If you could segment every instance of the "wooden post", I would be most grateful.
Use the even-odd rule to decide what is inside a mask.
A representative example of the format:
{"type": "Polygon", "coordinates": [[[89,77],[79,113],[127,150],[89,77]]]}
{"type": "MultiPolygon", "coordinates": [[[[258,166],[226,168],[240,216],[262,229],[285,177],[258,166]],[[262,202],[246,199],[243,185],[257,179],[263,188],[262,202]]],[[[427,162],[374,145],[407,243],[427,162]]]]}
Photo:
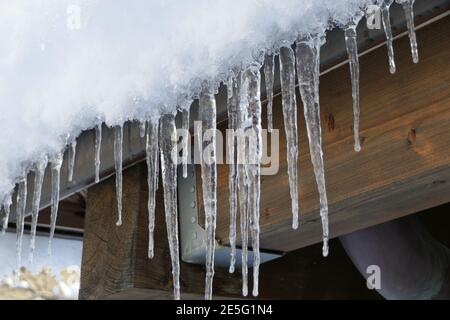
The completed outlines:
{"type": "MultiPolygon", "coordinates": [[[[87,199],[87,203],[81,275],[80,299],[118,298],[137,299],[172,299],[172,284],[171,265],[165,226],[162,186],[160,185],[156,195],[155,248],[155,255],[153,259],[147,258],[148,233],[147,194],[147,173],[145,164],[141,163],[124,171],[123,176],[123,224],[119,227],[115,226],[116,207],[115,181],[113,177],[89,189],[87,199]]],[[[181,292],[182,298],[203,299],[204,293],[204,271],[202,266],[181,263],[181,292]]],[[[214,281],[214,287],[215,297],[232,297],[236,298],[240,296],[240,277],[236,275],[230,275],[224,270],[216,270],[214,281]]]]}

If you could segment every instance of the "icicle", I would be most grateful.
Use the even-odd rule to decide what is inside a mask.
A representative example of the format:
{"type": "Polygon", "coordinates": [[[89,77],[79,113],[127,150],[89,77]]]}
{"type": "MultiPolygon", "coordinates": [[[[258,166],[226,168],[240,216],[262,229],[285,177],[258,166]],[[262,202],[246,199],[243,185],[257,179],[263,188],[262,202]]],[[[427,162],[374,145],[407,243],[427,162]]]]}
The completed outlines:
{"type": "Polygon", "coordinates": [[[176,154],[172,153],[176,151],[177,137],[175,122],[175,117],[171,114],[161,116],[159,128],[159,136],[161,163],[164,194],[165,213],[168,239],[171,259],[172,263],[172,270],[174,289],[174,299],[180,300],[180,285],[179,278],[180,274],[179,255],[178,225],[177,192],[177,173],[176,154]]]}
{"type": "Polygon", "coordinates": [[[114,138],[114,158],[115,162],[116,180],[116,187],[117,207],[118,219],[115,225],[120,226],[122,223],[122,157],[123,135],[123,125],[119,125],[115,127],[114,138]]]}
{"type": "Polygon", "coordinates": [[[397,2],[401,4],[405,13],[406,21],[407,22],[408,34],[410,40],[410,44],[412,57],[414,63],[418,63],[419,61],[418,47],[415,30],[414,21],[414,13],[413,8],[415,0],[397,0],[397,2]]]}
{"type": "Polygon", "coordinates": [[[139,127],[140,137],[143,138],[145,137],[146,133],[146,123],[147,122],[143,121],[139,123],[139,127]]]}
{"type": "Polygon", "coordinates": [[[236,78],[236,92],[238,101],[236,113],[236,130],[239,130],[237,138],[237,143],[236,147],[237,155],[237,177],[239,201],[240,221],[241,244],[242,250],[242,264],[241,268],[242,272],[242,294],[244,297],[248,295],[248,215],[247,209],[248,201],[248,179],[247,175],[248,171],[248,163],[246,154],[248,149],[248,139],[240,139],[240,135],[245,137],[244,131],[251,125],[251,120],[249,116],[247,106],[242,98],[242,75],[240,72],[236,78]]]}
{"type": "Polygon", "coordinates": [[[297,41],[296,46],[297,68],[299,87],[304,108],[304,113],[308,136],[310,149],[310,153],[320,198],[320,214],[322,222],[323,232],[323,255],[328,256],[328,207],[324,173],[324,169],[320,115],[319,90],[320,58],[320,48],[324,41],[324,35],[317,35],[305,38],[297,41]]]}
{"type": "Polygon", "coordinates": [[[148,224],[149,235],[148,244],[148,257],[153,259],[154,253],[154,241],[155,213],[155,208],[156,204],[155,199],[155,192],[157,188],[158,173],[158,157],[159,153],[158,146],[158,121],[148,121],[148,129],[146,135],[146,158],[148,174],[148,215],[149,219],[148,224]]]}
{"type": "Polygon", "coordinates": [[[229,272],[234,274],[236,259],[236,235],[237,213],[237,172],[236,149],[236,139],[235,134],[237,119],[237,111],[239,100],[239,92],[236,80],[234,76],[230,76],[228,80],[227,89],[228,93],[227,98],[228,128],[232,133],[228,136],[227,135],[229,162],[229,195],[230,217],[229,238],[231,250],[229,272]]]}
{"type": "Polygon", "coordinates": [[[268,128],[268,132],[272,132],[273,126],[272,114],[273,104],[273,97],[274,75],[274,54],[268,54],[265,58],[264,66],[264,70],[266,90],[267,100],[268,100],[267,107],[267,116],[268,128]]]}
{"type": "Polygon", "coordinates": [[[396,68],[394,56],[393,41],[390,19],[390,14],[389,10],[391,5],[393,2],[393,0],[382,0],[381,9],[382,19],[383,25],[387,40],[388,54],[389,59],[390,73],[393,74],[396,72],[396,68]]]}
{"type": "Polygon", "coordinates": [[[287,155],[288,171],[290,190],[293,219],[292,225],[293,229],[297,229],[299,221],[298,187],[298,143],[297,114],[295,90],[295,59],[293,49],[287,44],[280,48],[280,53],[279,57],[280,65],[280,74],[284,123],[287,142],[287,155]]]}
{"type": "MultiPolygon", "coordinates": [[[[187,178],[187,174],[188,154],[188,150],[190,139],[189,140],[189,135],[185,135],[184,137],[183,135],[183,151],[182,158],[183,174],[183,178],[187,178]]],[[[184,109],[180,112],[182,112],[182,129],[185,131],[189,131],[189,109],[184,109]]]]}
{"type": "Polygon", "coordinates": [[[215,232],[216,226],[216,190],[217,186],[216,157],[216,103],[213,91],[204,83],[203,90],[200,96],[199,103],[199,110],[202,123],[202,134],[203,132],[201,152],[202,153],[201,162],[202,184],[205,213],[206,245],[206,269],[205,292],[205,299],[208,300],[212,299],[212,288],[214,273],[215,232]],[[209,139],[204,139],[206,135],[209,139]]]}
{"type": "Polygon", "coordinates": [[[74,166],[75,162],[76,150],[77,141],[75,139],[70,145],[68,151],[68,182],[71,182],[73,179],[74,166]]]}
{"type": "Polygon", "coordinates": [[[32,262],[35,248],[36,229],[37,227],[38,218],[40,206],[41,193],[44,176],[45,170],[49,161],[45,155],[43,158],[38,161],[35,165],[34,170],[33,168],[35,174],[34,185],[33,197],[32,202],[32,222],[30,234],[30,242],[29,261],[32,262]]]}
{"type": "Polygon", "coordinates": [[[4,214],[3,224],[2,228],[1,235],[3,235],[6,233],[6,229],[8,228],[9,217],[10,213],[10,208],[12,203],[11,194],[9,194],[4,197],[2,204],[4,210],[5,216],[4,214]]]}
{"type": "Polygon", "coordinates": [[[352,88],[353,107],[354,119],[354,150],[358,153],[361,149],[359,132],[360,112],[360,104],[359,81],[359,61],[358,54],[357,35],[356,31],[357,23],[353,22],[346,26],[344,31],[345,35],[346,46],[349,58],[349,64],[351,76],[352,88]]]}
{"type": "Polygon", "coordinates": [[[240,219],[241,242],[242,252],[242,294],[245,298],[248,294],[248,223],[247,200],[248,196],[247,175],[247,170],[245,164],[238,164],[238,187],[239,197],[240,219]]]}
{"type": "Polygon", "coordinates": [[[17,277],[22,264],[21,260],[22,254],[22,246],[24,230],[24,223],[26,206],[27,188],[27,178],[26,174],[18,184],[18,188],[16,206],[17,206],[16,223],[16,257],[17,273],[17,277]]]}
{"type": "Polygon", "coordinates": [[[246,98],[243,102],[247,104],[248,112],[251,122],[251,128],[250,126],[252,141],[248,145],[248,150],[249,158],[247,175],[249,188],[248,193],[248,211],[249,227],[252,238],[252,245],[254,261],[253,266],[253,296],[258,296],[260,254],[259,251],[259,242],[260,192],[260,166],[262,155],[262,140],[260,88],[260,65],[253,64],[244,71],[242,78],[242,91],[246,98]]]}
{"type": "Polygon", "coordinates": [[[100,156],[102,137],[102,125],[100,122],[95,128],[95,182],[97,183],[99,182],[100,164],[100,156]]]}
{"type": "Polygon", "coordinates": [[[63,160],[63,155],[62,153],[55,156],[51,161],[51,177],[52,181],[51,200],[52,200],[51,207],[51,227],[49,240],[48,247],[48,254],[51,255],[51,249],[52,241],[54,236],[56,225],[59,201],[60,185],[60,172],[63,160]]]}

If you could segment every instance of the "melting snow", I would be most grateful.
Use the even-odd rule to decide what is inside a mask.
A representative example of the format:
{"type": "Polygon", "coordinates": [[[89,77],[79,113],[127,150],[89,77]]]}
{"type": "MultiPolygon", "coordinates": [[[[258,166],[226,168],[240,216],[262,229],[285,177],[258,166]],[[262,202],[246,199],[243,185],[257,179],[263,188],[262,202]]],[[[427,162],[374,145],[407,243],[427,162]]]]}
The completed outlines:
{"type": "MultiPolygon", "coordinates": [[[[256,140],[239,144],[238,134],[228,141],[231,158],[239,161],[230,165],[230,238],[231,250],[230,273],[235,271],[237,215],[239,208],[242,250],[242,294],[248,295],[248,248],[249,242],[254,252],[252,295],[258,296],[259,250],[260,168],[262,154],[260,86],[265,86],[268,93],[268,128],[272,130],[272,106],[275,56],[279,55],[283,114],[288,147],[287,159],[294,230],[299,227],[298,184],[298,148],[297,107],[295,95],[296,72],[302,101],[312,161],[320,198],[320,212],[323,228],[323,256],[328,254],[328,210],[321,136],[319,86],[320,48],[324,43],[326,30],[337,25],[344,29],[350,64],[354,115],[355,150],[360,151],[359,130],[359,64],[355,29],[367,5],[375,3],[381,7],[382,19],[387,38],[390,72],[396,72],[388,10],[394,0],[247,0],[134,1],[127,3],[102,0],[18,0],[13,3],[0,2],[0,120],[4,129],[0,139],[0,198],[3,208],[3,231],[7,225],[12,193],[17,184],[17,254],[20,266],[27,189],[25,175],[30,170],[35,172],[32,206],[33,216],[30,259],[33,255],[36,225],[43,177],[47,163],[51,165],[52,185],[51,230],[49,252],[57,218],[63,149],[69,146],[68,181],[72,180],[76,151],[76,138],[84,130],[95,128],[95,152],[93,159],[96,183],[99,175],[102,123],[115,128],[114,153],[116,171],[117,225],[122,224],[122,146],[124,121],[135,119],[140,121],[140,136],[146,138],[149,196],[148,204],[149,224],[148,257],[154,256],[155,191],[158,187],[159,161],[163,180],[165,212],[172,267],[175,299],[180,299],[180,278],[177,196],[177,165],[171,155],[177,145],[175,112],[182,111],[182,128],[189,126],[189,107],[193,99],[199,99],[200,114],[205,135],[199,144],[210,156],[202,160],[203,197],[205,210],[206,252],[205,299],[211,299],[213,292],[217,181],[215,140],[216,114],[215,94],[221,82],[228,84],[228,104],[229,128],[244,133],[253,132],[256,140]],[[265,71],[266,84],[261,83],[261,68],[265,71]]],[[[405,10],[413,60],[419,62],[413,20],[413,0],[398,0],[405,10]]],[[[184,177],[187,173],[188,141],[184,136],[182,159],[184,177]]]]}

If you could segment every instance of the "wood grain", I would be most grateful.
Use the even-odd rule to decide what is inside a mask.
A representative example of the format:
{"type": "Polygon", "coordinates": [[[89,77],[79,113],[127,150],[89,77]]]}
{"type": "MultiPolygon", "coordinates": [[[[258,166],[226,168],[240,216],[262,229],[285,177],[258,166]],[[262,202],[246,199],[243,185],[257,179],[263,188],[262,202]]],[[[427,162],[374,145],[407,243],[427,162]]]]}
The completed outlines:
{"type": "MultiPolygon", "coordinates": [[[[361,58],[361,121],[362,151],[358,153],[353,152],[353,121],[350,77],[347,65],[322,76],[320,86],[325,169],[330,210],[330,236],[334,237],[445,203],[450,201],[450,44],[448,40],[450,18],[447,17],[418,31],[419,49],[421,61],[417,64],[412,64],[408,38],[402,38],[394,42],[398,72],[394,75],[389,74],[386,47],[379,48],[361,58]]],[[[274,102],[274,128],[280,128],[280,166],[278,175],[261,177],[261,248],[282,251],[289,251],[319,242],[321,238],[321,225],[318,213],[319,201],[309,153],[301,102],[297,91],[298,119],[300,148],[299,165],[299,193],[301,216],[301,226],[296,232],[291,229],[291,212],[286,160],[286,143],[279,95],[274,102]]],[[[218,168],[218,203],[217,238],[223,244],[228,244],[229,207],[228,202],[228,167],[221,164],[218,168]]]]}
{"type": "MultiPolygon", "coordinates": [[[[156,194],[157,204],[156,208],[155,249],[155,255],[153,259],[147,259],[148,231],[146,165],[142,163],[124,171],[123,176],[123,224],[119,228],[115,224],[117,218],[115,186],[115,176],[89,189],[87,203],[81,274],[80,299],[120,298],[139,299],[172,299],[172,283],[171,264],[166,233],[164,214],[162,185],[156,194]]],[[[204,271],[202,266],[181,263],[181,298],[203,299],[204,293],[204,271]]],[[[215,297],[239,298],[240,294],[240,278],[236,275],[231,275],[225,270],[217,269],[214,280],[214,287],[215,297]]]]}

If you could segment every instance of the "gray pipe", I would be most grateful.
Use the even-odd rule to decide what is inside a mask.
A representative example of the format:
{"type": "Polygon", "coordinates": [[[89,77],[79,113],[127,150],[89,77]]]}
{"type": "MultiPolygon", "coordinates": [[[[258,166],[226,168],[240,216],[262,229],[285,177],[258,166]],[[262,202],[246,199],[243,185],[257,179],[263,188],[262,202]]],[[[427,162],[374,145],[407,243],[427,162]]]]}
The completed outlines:
{"type": "Polygon", "coordinates": [[[367,268],[373,264],[380,268],[380,280],[381,287],[377,290],[385,299],[450,299],[450,274],[449,270],[450,254],[449,249],[433,238],[416,216],[409,216],[362,230],[340,237],[341,242],[345,250],[361,274],[367,279],[371,274],[367,274],[367,268]]]}

